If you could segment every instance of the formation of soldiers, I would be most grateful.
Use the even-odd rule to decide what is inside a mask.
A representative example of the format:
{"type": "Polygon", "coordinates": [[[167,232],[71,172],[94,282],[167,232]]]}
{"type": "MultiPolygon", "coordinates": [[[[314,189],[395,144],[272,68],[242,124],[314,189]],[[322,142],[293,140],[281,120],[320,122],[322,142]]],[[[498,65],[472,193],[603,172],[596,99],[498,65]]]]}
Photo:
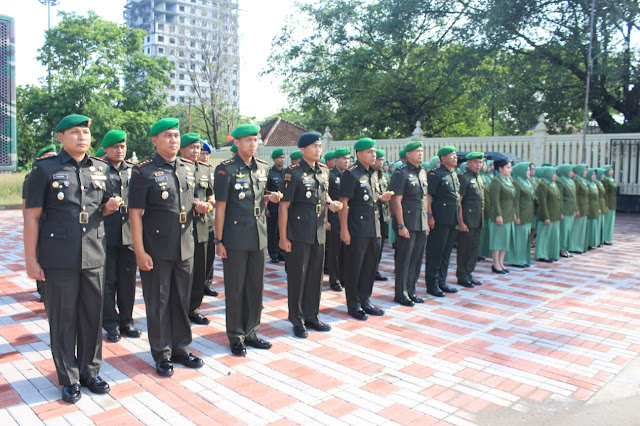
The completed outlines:
{"type": "Polygon", "coordinates": [[[199,369],[205,362],[190,352],[191,324],[209,324],[199,308],[205,295],[218,296],[212,287],[214,255],[222,258],[226,309],[226,330],[232,354],[245,357],[248,347],[268,350],[273,345],[259,335],[267,250],[272,263],[286,262],[289,318],[296,337],[307,338],[309,329],[325,333],[332,329],[319,316],[325,258],[332,291],[345,291],[348,314],[359,321],[386,313],[371,303],[374,280],[384,280],[378,269],[386,236],[395,246],[395,302],[406,307],[425,302],[415,291],[426,253],[426,293],[439,298],[459,290],[446,282],[451,251],[457,243],[457,283],[469,289],[482,284],[471,275],[484,250],[492,250],[494,273],[508,274],[503,262],[526,268],[531,262],[531,229],[534,222],[538,232],[535,258],[549,262],[611,242],[615,211],[615,185],[612,168],[587,170],[585,165],[546,167],[535,170],[531,163],[518,163],[512,170],[509,161],[488,162],[480,151],[468,154],[460,170],[454,146],[444,146],[429,163],[424,162],[423,142],[409,142],[402,151],[402,161],[388,174],[384,151],[376,148],[376,141],[366,137],[354,143],[355,163],[350,148],[339,148],[323,156],[321,133],[311,132],[302,135],[286,169],[283,149],[272,152],[273,166],[255,156],[260,126],[245,124],[233,130],[233,156],[214,168],[207,163],[211,148],[196,133],[180,134],[178,118],[164,118],[153,125],[149,133],[156,155],[136,165],[127,161],[126,132],[118,130],[108,131],[101,143],[104,159],[86,155],[91,143],[90,118],[73,114],[62,119],[55,129],[62,148],[56,155],[55,144],[41,149],[24,186],[24,240],[27,275],[37,280],[50,324],[51,348],[64,402],[77,402],[81,385],[96,393],[109,393],[109,385],[98,376],[102,358],[102,328],[109,342],[141,337],[132,319],[136,273],[139,268],[146,310],[149,345],[159,376],[172,376],[175,364],[199,369]]]}

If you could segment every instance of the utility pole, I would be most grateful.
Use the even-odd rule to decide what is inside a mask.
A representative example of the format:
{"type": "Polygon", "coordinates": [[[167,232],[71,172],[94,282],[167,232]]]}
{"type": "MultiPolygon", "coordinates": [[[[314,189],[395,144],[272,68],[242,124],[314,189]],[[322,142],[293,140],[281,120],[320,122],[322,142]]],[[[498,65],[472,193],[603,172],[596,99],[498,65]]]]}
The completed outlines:
{"type": "Polygon", "coordinates": [[[589,46],[588,50],[587,73],[586,88],[584,112],[583,138],[582,145],[582,163],[586,163],[586,135],[588,123],[588,107],[590,87],[590,82],[593,65],[592,51],[595,14],[595,0],[592,0],[590,23],[589,46]]]}
{"type": "MultiPolygon", "coordinates": [[[[51,26],[51,6],[56,6],[59,4],[59,0],[38,0],[41,4],[46,5],[48,10],[48,30],[50,30],[51,26]]],[[[48,91],[50,95],[51,93],[51,77],[50,62],[50,58],[48,58],[47,68],[48,76],[48,91]]]]}

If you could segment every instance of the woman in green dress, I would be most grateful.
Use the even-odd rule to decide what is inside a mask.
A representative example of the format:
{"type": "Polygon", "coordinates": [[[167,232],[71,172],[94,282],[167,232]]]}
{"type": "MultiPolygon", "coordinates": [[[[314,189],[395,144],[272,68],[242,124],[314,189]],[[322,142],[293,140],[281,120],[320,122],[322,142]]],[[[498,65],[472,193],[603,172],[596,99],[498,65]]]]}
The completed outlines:
{"type": "Polygon", "coordinates": [[[559,223],[563,219],[562,210],[562,196],[560,191],[555,182],[557,178],[556,167],[546,166],[539,169],[542,178],[536,189],[538,204],[537,217],[538,221],[537,228],[537,240],[535,254],[536,260],[549,263],[558,260],[559,250],[559,223]]]}
{"type": "Polygon", "coordinates": [[[495,178],[491,181],[490,188],[491,218],[490,225],[490,249],[492,252],[492,272],[502,274],[510,273],[505,267],[504,262],[505,253],[514,248],[514,231],[515,209],[514,203],[515,193],[515,189],[511,177],[511,173],[512,169],[511,164],[508,160],[501,159],[494,162],[495,169],[498,173],[495,178]]]}
{"type": "Polygon", "coordinates": [[[598,243],[597,247],[602,247],[604,242],[604,219],[606,214],[608,210],[606,200],[606,191],[602,181],[605,179],[605,170],[602,168],[596,168],[596,180],[595,182],[598,189],[598,201],[600,212],[598,219],[598,225],[600,229],[598,243]]]}
{"type": "Polygon", "coordinates": [[[589,188],[587,178],[588,169],[586,164],[580,164],[574,167],[575,176],[573,181],[576,191],[576,197],[577,209],[572,229],[571,230],[568,249],[571,253],[583,254],[587,249],[586,239],[588,214],[589,210],[589,188]]]}
{"type": "Polygon", "coordinates": [[[484,221],[480,234],[479,247],[479,260],[484,260],[488,257],[491,257],[491,252],[489,248],[490,236],[489,226],[490,220],[491,202],[489,198],[490,184],[493,177],[493,160],[485,160],[483,167],[478,175],[478,177],[482,180],[484,187],[484,209],[483,213],[484,221]]]}
{"type": "Polygon", "coordinates": [[[569,252],[569,244],[571,232],[577,212],[576,188],[573,179],[575,175],[573,170],[575,166],[568,164],[564,164],[557,167],[558,180],[557,178],[556,183],[562,194],[562,213],[564,217],[560,222],[559,228],[560,236],[560,256],[566,258],[573,257],[569,252]]]}
{"type": "Polygon", "coordinates": [[[505,258],[505,262],[516,267],[529,267],[531,262],[531,224],[533,220],[535,190],[530,179],[531,167],[529,162],[521,162],[512,167],[512,172],[513,182],[515,189],[515,194],[514,205],[516,218],[514,224],[514,248],[506,253],[505,258]]]}
{"type": "Polygon", "coordinates": [[[587,178],[589,193],[589,207],[587,219],[587,231],[586,238],[587,250],[591,250],[596,248],[600,239],[600,227],[598,221],[601,211],[599,205],[598,189],[596,183],[596,169],[590,168],[587,173],[587,178]]]}
{"type": "MultiPolygon", "coordinates": [[[[532,244],[532,248],[535,247],[536,236],[537,232],[537,211],[538,205],[537,194],[534,198],[534,215],[532,225],[531,240],[532,244]]],[[[536,168],[535,164],[531,162],[531,177],[530,179],[534,187],[534,191],[536,189],[541,180],[541,169],[536,168]]]]}
{"type": "Polygon", "coordinates": [[[617,206],[617,188],[614,177],[614,168],[610,165],[606,165],[602,168],[605,170],[605,179],[603,183],[606,193],[607,206],[608,210],[604,218],[603,239],[605,245],[612,245],[613,236],[615,224],[615,218],[617,206]]]}

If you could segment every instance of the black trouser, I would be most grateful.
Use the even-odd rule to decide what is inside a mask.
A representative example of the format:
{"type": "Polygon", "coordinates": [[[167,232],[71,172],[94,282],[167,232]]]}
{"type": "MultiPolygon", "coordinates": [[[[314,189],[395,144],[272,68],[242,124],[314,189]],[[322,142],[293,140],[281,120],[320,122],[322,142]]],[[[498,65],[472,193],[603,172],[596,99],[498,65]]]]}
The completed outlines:
{"type": "Polygon", "coordinates": [[[343,245],[340,239],[340,234],[339,230],[332,227],[332,231],[327,231],[326,236],[326,249],[327,257],[326,262],[328,266],[329,274],[329,283],[334,284],[338,282],[342,283],[342,278],[341,261],[343,253],[343,245]]]}
{"type": "Polygon", "coordinates": [[[469,232],[458,232],[457,239],[457,266],[456,275],[459,282],[468,281],[473,278],[472,274],[475,269],[477,262],[479,247],[480,234],[482,228],[478,227],[479,228],[468,228],[469,232]]]}
{"type": "Polygon", "coordinates": [[[206,252],[206,266],[205,285],[210,286],[213,280],[214,267],[215,253],[215,242],[214,244],[215,235],[214,228],[210,226],[209,231],[206,252]]]}
{"type": "Polygon", "coordinates": [[[269,215],[266,219],[267,227],[267,245],[268,253],[271,259],[277,259],[284,258],[284,252],[280,249],[279,244],[279,230],[278,217],[279,217],[277,208],[273,210],[269,209],[269,215]]]}
{"type": "Polygon", "coordinates": [[[133,325],[132,313],[135,302],[136,282],[136,261],[135,254],[131,245],[119,246],[107,246],[104,273],[105,282],[104,287],[103,315],[102,326],[107,331],[120,327],[125,327],[133,325]]]}
{"type": "Polygon", "coordinates": [[[289,320],[295,326],[301,326],[308,322],[318,321],[319,307],[322,289],[323,267],[325,244],[309,244],[291,240],[291,252],[286,254],[286,262],[288,297],[289,320]]]}
{"type": "Polygon", "coordinates": [[[228,338],[231,345],[257,339],[262,311],[265,263],[265,250],[227,250],[227,258],[223,260],[225,296],[226,329],[228,338]]]}
{"type": "Polygon", "coordinates": [[[102,310],[97,307],[102,307],[103,283],[103,267],[88,269],[62,269],[44,268],[46,281],[42,282],[45,294],[44,301],[50,327],[50,344],[59,384],[63,386],[68,386],[78,383],[79,379],[90,379],[98,376],[102,360],[102,310]]]}
{"type": "Polygon", "coordinates": [[[197,243],[199,242],[194,242],[194,247],[193,268],[191,276],[192,281],[189,308],[189,315],[200,314],[200,308],[204,294],[205,283],[206,279],[206,274],[207,242],[197,243]]]}
{"type": "Polygon", "coordinates": [[[343,284],[345,288],[347,307],[351,310],[356,310],[364,306],[370,305],[370,299],[375,278],[376,264],[380,248],[380,238],[358,237],[351,236],[351,241],[349,245],[344,245],[344,251],[345,257],[349,261],[344,263],[343,268],[344,281],[343,284]]]}
{"type": "Polygon", "coordinates": [[[443,285],[446,281],[450,257],[457,235],[456,225],[438,225],[437,221],[435,226],[430,232],[427,239],[426,256],[426,269],[425,278],[427,289],[432,289],[443,285]]]}
{"type": "Polygon", "coordinates": [[[396,247],[394,256],[395,264],[395,298],[405,298],[415,295],[417,281],[418,281],[423,259],[423,255],[427,238],[427,231],[409,231],[409,238],[404,238],[396,232],[396,247]]]}
{"type": "Polygon", "coordinates": [[[183,261],[177,261],[153,259],[153,269],[149,271],[140,271],[144,299],[146,308],[148,335],[152,356],[157,363],[174,355],[185,355],[189,353],[189,345],[192,340],[190,322],[188,318],[188,308],[191,286],[190,276],[192,267],[193,257],[183,261]]]}
{"type": "Polygon", "coordinates": [[[384,248],[385,239],[388,239],[388,222],[384,222],[381,215],[380,215],[381,242],[380,245],[380,250],[378,258],[378,262],[376,268],[376,272],[379,272],[379,266],[384,248]]]}

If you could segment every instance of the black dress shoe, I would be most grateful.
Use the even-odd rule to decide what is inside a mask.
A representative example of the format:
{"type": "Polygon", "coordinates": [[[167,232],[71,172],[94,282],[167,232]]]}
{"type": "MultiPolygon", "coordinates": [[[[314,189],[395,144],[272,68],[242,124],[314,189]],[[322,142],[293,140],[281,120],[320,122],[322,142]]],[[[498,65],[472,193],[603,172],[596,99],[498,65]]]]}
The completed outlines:
{"type": "Polygon", "coordinates": [[[328,267],[326,264],[323,269],[323,274],[328,275],[329,275],[329,272],[328,267]]]}
{"type": "Polygon", "coordinates": [[[76,403],[81,397],[80,386],[77,382],[76,384],[68,386],[63,386],[62,393],[62,397],[63,401],[70,403],[76,403]]]}
{"type": "Polygon", "coordinates": [[[189,315],[189,320],[193,323],[203,325],[208,325],[210,322],[210,320],[200,313],[197,314],[189,315]]]}
{"type": "Polygon", "coordinates": [[[412,300],[408,298],[403,296],[404,297],[395,297],[394,300],[395,302],[400,304],[404,306],[413,307],[415,304],[412,300]]]}
{"type": "Polygon", "coordinates": [[[438,288],[434,288],[436,289],[427,289],[427,293],[433,295],[431,296],[440,297],[445,297],[445,293],[441,290],[438,288]]]}
{"type": "Polygon", "coordinates": [[[588,246],[587,249],[589,251],[596,249],[594,248],[596,247],[588,246]]]}
{"type": "Polygon", "coordinates": [[[231,350],[233,355],[241,357],[245,357],[247,352],[246,351],[246,347],[244,343],[243,342],[240,342],[236,343],[231,346],[231,350]]]}
{"type": "Polygon", "coordinates": [[[410,293],[409,298],[409,299],[415,303],[424,303],[424,298],[414,295],[416,294],[411,295],[410,293]]]}
{"type": "Polygon", "coordinates": [[[271,258],[271,263],[277,264],[278,262],[279,264],[279,259],[277,258],[271,258]]]}
{"type": "Polygon", "coordinates": [[[571,255],[567,252],[563,253],[560,253],[560,257],[567,258],[571,257],[571,255]]]}
{"type": "Polygon", "coordinates": [[[383,316],[385,313],[383,309],[376,307],[372,305],[366,305],[361,308],[363,309],[366,314],[376,316],[383,316]]]}
{"type": "Polygon", "coordinates": [[[525,264],[524,267],[526,268],[528,268],[532,265],[528,264],[525,264]]]}
{"type": "Polygon", "coordinates": [[[458,289],[451,287],[448,284],[444,283],[441,285],[440,286],[440,290],[446,293],[457,293],[458,291],[458,289]]]}
{"type": "Polygon", "coordinates": [[[257,338],[250,340],[245,340],[245,345],[253,347],[259,349],[263,349],[267,350],[271,348],[272,347],[272,343],[258,337],[257,338]]]}
{"type": "Polygon", "coordinates": [[[210,296],[217,297],[219,294],[219,292],[215,290],[214,290],[209,286],[205,286],[204,290],[204,294],[208,296],[210,296]]]}
{"type": "Polygon", "coordinates": [[[475,286],[481,286],[482,284],[482,282],[478,280],[472,278],[471,280],[470,278],[470,282],[475,286]]]}
{"type": "Polygon", "coordinates": [[[515,264],[511,264],[512,267],[521,268],[525,268],[526,266],[526,264],[519,265],[515,264]]]}
{"type": "Polygon", "coordinates": [[[509,270],[505,268],[506,269],[503,269],[504,272],[508,274],[509,272],[510,274],[510,270],[509,270]]]}
{"type": "Polygon", "coordinates": [[[120,332],[130,338],[139,338],[141,335],[141,333],[137,328],[132,325],[129,325],[124,327],[120,327],[120,332]]]}
{"type": "Polygon", "coordinates": [[[551,259],[545,259],[539,258],[537,259],[536,260],[536,261],[541,262],[547,263],[551,263],[554,261],[551,259]]]}
{"type": "Polygon", "coordinates": [[[109,342],[115,343],[119,341],[120,341],[121,337],[120,331],[116,328],[110,330],[109,331],[108,329],[106,337],[109,342]]]}
{"type": "Polygon", "coordinates": [[[172,376],[174,372],[174,368],[172,363],[170,360],[166,359],[161,361],[156,364],[156,370],[157,374],[164,377],[168,377],[172,376]]]}
{"type": "Polygon", "coordinates": [[[570,253],[577,254],[584,254],[584,252],[582,251],[570,251],[570,253]]]}
{"type": "Polygon", "coordinates": [[[349,309],[348,311],[349,315],[358,320],[364,321],[368,319],[368,316],[366,312],[362,309],[349,309]]]}
{"type": "Polygon", "coordinates": [[[609,241],[605,241],[604,244],[605,245],[609,246],[613,245],[613,243],[609,241]]]}
{"type": "Polygon", "coordinates": [[[319,320],[317,321],[305,321],[306,328],[310,328],[320,332],[327,332],[331,330],[331,326],[319,320]]]}
{"type": "Polygon", "coordinates": [[[491,269],[493,273],[501,274],[505,274],[507,273],[503,270],[499,270],[497,269],[492,265],[491,269]]]}
{"type": "Polygon", "coordinates": [[[387,277],[383,276],[378,272],[376,272],[375,279],[375,281],[387,281],[388,279],[387,277]]]}
{"type": "Polygon", "coordinates": [[[110,388],[109,384],[102,379],[98,376],[93,378],[87,379],[80,379],[80,385],[89,389],[92,393],[99,394],[105,394],[109,392],[110,388]]]}
{"type": "Polygon", "coordinates": [[[306,338],[308,337],[308,333],[306,327],[304,326],[294,326],[294,335],[299,338],[306,338]]]}
{"type": "Polygon", "coordinates": [[[337,283],[330,284],[330,288],[334,291],[335,291],[339,292],[343,290],[343,287],[340,283],[336,282],[337,283]]]}
{"type": "Polygon", "coordinates": [[[186,367],[195,369],[200,368],[204,365],[203,360],[189,353],[184,355],[173,355],[171,358],[171,362],[181,364],[186,367]]]}
{"type": "Polygon", "coordinates": [[[474,286],[474,285],[471,281],[467,280],[463,280],[465,281],[458,281],[458,284],[463,287],[468,288],[473,288],[474,286]]]}

